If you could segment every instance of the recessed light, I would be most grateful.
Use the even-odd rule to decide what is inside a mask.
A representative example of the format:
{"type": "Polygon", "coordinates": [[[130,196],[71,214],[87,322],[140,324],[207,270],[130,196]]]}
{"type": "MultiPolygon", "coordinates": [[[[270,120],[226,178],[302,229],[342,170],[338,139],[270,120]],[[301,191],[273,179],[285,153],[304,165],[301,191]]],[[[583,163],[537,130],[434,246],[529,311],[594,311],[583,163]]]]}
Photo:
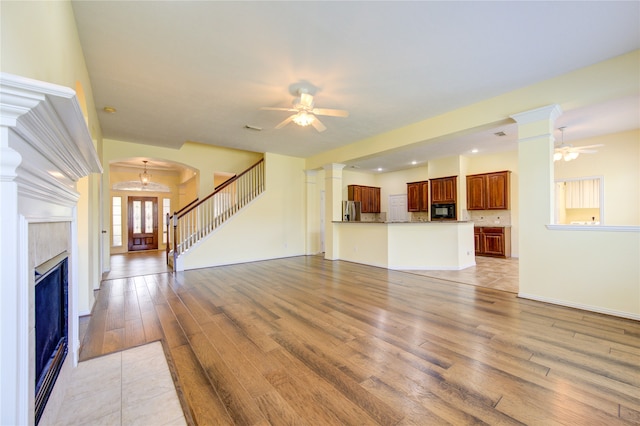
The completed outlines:
{"type": "Polygon", "coordinates": [[[412,161],[411,163],[412,165],[416,165],[417,163],[417,161],[412,161]]]}
{"type": "Polygon", "coordinates": [[[111,106],[105,106],[103,109],[103,111],[107,113],[112,114],[117,112],[116,108],[111,106]]]}
{"type": "Polygon", "coordinates": [[[377,171],[379,171],[379,172],[383,170],[380,166],[379,168],[378,166],[377,171]]]}
{"type": "Polygon", "coordinates": [[[478,153],[478,149],[476,148],[475,148],[471,150],[471,153],[478,153]]]}

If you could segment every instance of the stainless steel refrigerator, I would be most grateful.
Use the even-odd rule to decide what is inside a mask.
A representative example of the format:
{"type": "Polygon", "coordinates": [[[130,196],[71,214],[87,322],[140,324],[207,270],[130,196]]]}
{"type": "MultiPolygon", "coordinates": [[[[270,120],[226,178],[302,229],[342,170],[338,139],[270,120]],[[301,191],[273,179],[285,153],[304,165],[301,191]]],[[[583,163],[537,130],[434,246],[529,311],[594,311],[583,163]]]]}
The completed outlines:
{"type": "Polygon", "coordinates": [[[345,221],[361,221],[361,201],[343,201],[342,220],[345,221]]]}

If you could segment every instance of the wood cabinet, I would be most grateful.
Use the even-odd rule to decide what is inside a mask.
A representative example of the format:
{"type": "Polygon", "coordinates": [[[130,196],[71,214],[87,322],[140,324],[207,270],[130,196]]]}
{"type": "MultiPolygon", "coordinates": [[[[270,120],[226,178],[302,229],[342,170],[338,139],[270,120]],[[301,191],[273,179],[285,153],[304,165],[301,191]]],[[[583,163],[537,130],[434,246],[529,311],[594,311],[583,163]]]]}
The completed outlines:
{"type": "Polygon", "coordinates": [[[469,175],[466,177],[467,189],[467,210],[506,210],[510,209],[510,171],[501,171],[483,174],[469,175]]]}
{"type": "Polygon", "coordinates": [[[420,182],[415,182],[407,183],[407,210],[410,212],[427,212],[429,208],[429,181],[422,181],[420,182]]]}
{"type": "Polygon", "coordinates": [[[442,204],[457,203],[457,176],[440,178],[430,180],[431,186],[431,204],[442,204]]]}
{"type": "Polygon", "coordinates": [[[475,254],[478,256],[485,256],[506,258],[511,257],[511,227],[474,227],[474,232],[475,254]]]}
{"type": "Polygon", "coordinates": [[[361,213],[380,213],[380,200],[381,196],[379,187],[373,187],[357,185],[348,185],[348,201],[361,201],[361,213]]]}

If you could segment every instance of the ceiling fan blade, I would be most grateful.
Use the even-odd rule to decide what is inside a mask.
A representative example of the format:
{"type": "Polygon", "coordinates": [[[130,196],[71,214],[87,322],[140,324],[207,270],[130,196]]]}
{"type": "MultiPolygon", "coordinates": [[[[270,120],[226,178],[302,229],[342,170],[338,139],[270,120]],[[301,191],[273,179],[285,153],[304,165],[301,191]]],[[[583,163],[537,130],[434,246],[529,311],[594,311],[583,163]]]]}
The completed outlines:
{"type": "Polygon", "coordinates": [[[327,129],[325,125],[316,117],[315,118],[311,123],[311,124],[318,132],[322,132],[326,130],[327,129]]]}
{"type": "Polygon", "coordinates": [[[593,144],[595,145],[579,146],[574,147],[574,149],[588,149],[593,148],[602,147],[605,145],[603,144],[593,144]]]}
{"type": "Polygon", "coordinates": [[[593,153],[597,153],[597,150],[589,150],[577,149],[573,151],[575,152],[584,153],[589,153],[589,154],[593,153]]]}
{"type": "Polygon", "coordinates": [[[296,114],[294,114],[288,117],[277,125],[275,128],[275,129],[279,129],[285,126],[292,121],[296,114]]]}
{"type": "Polygon", "coordinates": [[[331,109],[319,108],[315,108],[311,111],[316,115],[320,115],[338,117],[348,117],[349,115],[348,111],[343,110],[331,109]]]}
{"type": "Polygon", "coordinates": [[[259,109],[264,110],[281,111],[296,112],[297,110],[291,108],[275,107],[262,107],[259,109]]]}

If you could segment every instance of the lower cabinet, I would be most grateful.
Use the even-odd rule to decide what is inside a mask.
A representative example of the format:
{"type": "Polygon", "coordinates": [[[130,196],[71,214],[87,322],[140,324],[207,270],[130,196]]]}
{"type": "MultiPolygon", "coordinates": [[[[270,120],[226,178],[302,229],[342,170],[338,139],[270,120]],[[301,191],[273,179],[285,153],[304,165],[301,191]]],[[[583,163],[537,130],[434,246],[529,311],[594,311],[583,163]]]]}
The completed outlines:
{"type": "Polygon", "coordinates": [[[485,256],[506,258],[511,257],[511,227],[474,227],[475,254],[478,256],[485,256]]]}

